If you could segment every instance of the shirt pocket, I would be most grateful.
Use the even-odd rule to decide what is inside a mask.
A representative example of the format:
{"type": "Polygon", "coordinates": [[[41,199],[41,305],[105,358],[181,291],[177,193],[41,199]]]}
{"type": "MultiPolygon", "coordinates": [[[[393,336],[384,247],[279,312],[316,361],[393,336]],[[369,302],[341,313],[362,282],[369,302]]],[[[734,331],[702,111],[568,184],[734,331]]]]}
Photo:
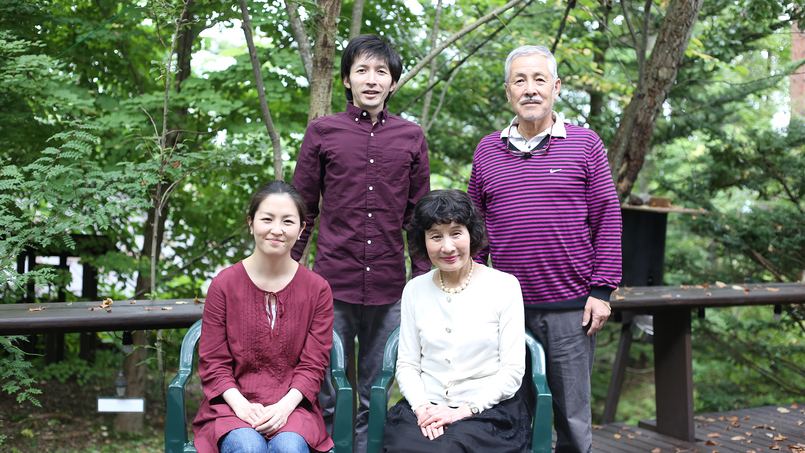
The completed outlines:
{"type": "Polygon", "coordinates": [[[413,157],[409,150],[397,148],[388,148],[383,151],[382,158],[383,161],[381,178],[388,181],[400,181],[409,179],[413,157]]]}

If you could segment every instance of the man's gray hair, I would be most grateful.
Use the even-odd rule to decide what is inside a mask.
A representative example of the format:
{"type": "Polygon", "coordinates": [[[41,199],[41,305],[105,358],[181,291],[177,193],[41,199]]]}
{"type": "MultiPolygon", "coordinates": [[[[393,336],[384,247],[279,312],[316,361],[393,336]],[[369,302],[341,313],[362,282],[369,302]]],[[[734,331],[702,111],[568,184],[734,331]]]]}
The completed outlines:
{"type": "Polygon", "coordinates": [[[557,60],[548,48],[544,46],[530,45],[521,46],[513,50],[508,56],[505,63],[505,78],[504,83],[508,84],[512,62],[517,58],[525,56],[540,55],[547,58],[548,62],[549,71],[555,83],[558,78],[557,64],[557,60]]]}

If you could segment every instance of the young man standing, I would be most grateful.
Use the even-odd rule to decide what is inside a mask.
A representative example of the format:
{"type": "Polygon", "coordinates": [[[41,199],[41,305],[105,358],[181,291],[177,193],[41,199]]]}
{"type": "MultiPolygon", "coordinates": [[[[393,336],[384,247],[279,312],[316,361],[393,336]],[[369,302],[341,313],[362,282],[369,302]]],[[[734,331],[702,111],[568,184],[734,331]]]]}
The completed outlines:
{"type": "MultiPolygon", "coordinates": [[[[590,384],[595,348],[595,335],[610,315],[609,296],[621,280],[621,219],[620,208],[601,139],[593,131],[564,122],[552,108],[561,89],[556,60],[548,48],[540,46],[521,46],[510,53],[505,64],[505,86],[508,99],[516,115],[508,127],[483,138],[475,151],[468,191],[485,220],[488,232],[492,264],[496,269],[516,275],[520,283],[524,300],[526,324],[546,349],[548,385],[553,396],[554,424],[557,434],[555,453],[588,453],[592,451],[590,384]]],[[[485,263],[489,252],[480,254],[479,259],[485,263]]]]}
{"type": "MultiPolygon", "coordinates": [[[[404,255],[403,227],[409,222],[415,204],[429,189],[429,161],[424,133],[420,126],[389,113],[385,104],[393,93],[402,71],[402,59],[389,44],[377,36],[366,34],[351,40],[342,57],[341,73],[347,99],[346,111],[313,120],[307,127],[292,182],[303,196],[308,207],[307,225],[293,251],[293,258],[299,259],[310,236],[314,219],[320,214],[319,234],[313,270],[329,282],[334,296],[334,327],[344,341],[347,356],[354,354],[354,337],[358,337],[359,349],[357,368],[359,403],[356,425],[355,452],[365,453],[371,386],[380,374],[385,343],[389,335],[400,323],[400,300],[406,277],[404,255]],[[319,194],[323,200],[319,214],[319,194]]],[[[320,396],[326,421],[331,430],[335,395],[330,382],[326,380],[320,396]]],[[[430,268],[429,263],[412,262],[413,277],[426,273],[430,268]]]]}

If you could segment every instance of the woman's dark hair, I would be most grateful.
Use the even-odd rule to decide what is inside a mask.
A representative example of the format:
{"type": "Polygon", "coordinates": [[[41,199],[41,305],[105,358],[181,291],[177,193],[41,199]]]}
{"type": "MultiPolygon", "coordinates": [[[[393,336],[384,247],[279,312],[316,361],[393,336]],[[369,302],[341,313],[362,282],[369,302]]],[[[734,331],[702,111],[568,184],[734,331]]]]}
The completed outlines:
{"type": "Polygon", "coordinates": [[[301,195],[293,185],[283,181],[274,180],[266,183],[261,186],[257,190],[251,197],[248,207],[248,218],[254,219],[257,210],[264,199],[271,195],[285,195],[291,198],[295,204],[298,210],[300,218],[300,222],[304,222],[307,214],[307,207],[301,195]]]}
{"type": "Polygon", "coordinates": [[[420,198],[414,208],[414,212],[408,226],[408,244],[410,257],[427,262],[429,258],[427,251],[425,239],[426,233],[434,224],[449,224],[453,222],[466,226],[470,236],[470,253],[474,255],[488,244],[487,234],[484,222],[467,193],[459,190],[434,190],[420,198]]]}
{"type": "MultiPolygon", "coordinates": [[[[363,56],[376,58],[385,62],[388,66],[393,82],[398,82],[401,76],[402,70],[402,60],[400,55],[395,51],[390,43],[379,36],[372,34],[364,34],[356,37],[351,40],[343,53],[341,61],[341,79],[348,78],[353,64],[356,59],[363,56]]],[[[345,91],[346,97],[349,102],[353,102],[353,98],[351,90],[345,87],[345,91]]],[[[384,102],[388,101],[392,94],[391,91],[384,102]]]]}

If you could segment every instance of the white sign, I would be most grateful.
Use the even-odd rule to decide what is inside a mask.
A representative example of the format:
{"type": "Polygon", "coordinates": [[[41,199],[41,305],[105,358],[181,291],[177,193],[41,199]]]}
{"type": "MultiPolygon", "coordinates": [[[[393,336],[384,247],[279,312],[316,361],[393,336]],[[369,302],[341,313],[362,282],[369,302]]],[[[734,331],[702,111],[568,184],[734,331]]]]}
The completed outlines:
{"type": "Polygon", "coordinates": [[[104,398],[100,397],[97,399],[98,405],[98,412],[137,412],[141,413],[144,412],[144,398],[104,398]]]}

